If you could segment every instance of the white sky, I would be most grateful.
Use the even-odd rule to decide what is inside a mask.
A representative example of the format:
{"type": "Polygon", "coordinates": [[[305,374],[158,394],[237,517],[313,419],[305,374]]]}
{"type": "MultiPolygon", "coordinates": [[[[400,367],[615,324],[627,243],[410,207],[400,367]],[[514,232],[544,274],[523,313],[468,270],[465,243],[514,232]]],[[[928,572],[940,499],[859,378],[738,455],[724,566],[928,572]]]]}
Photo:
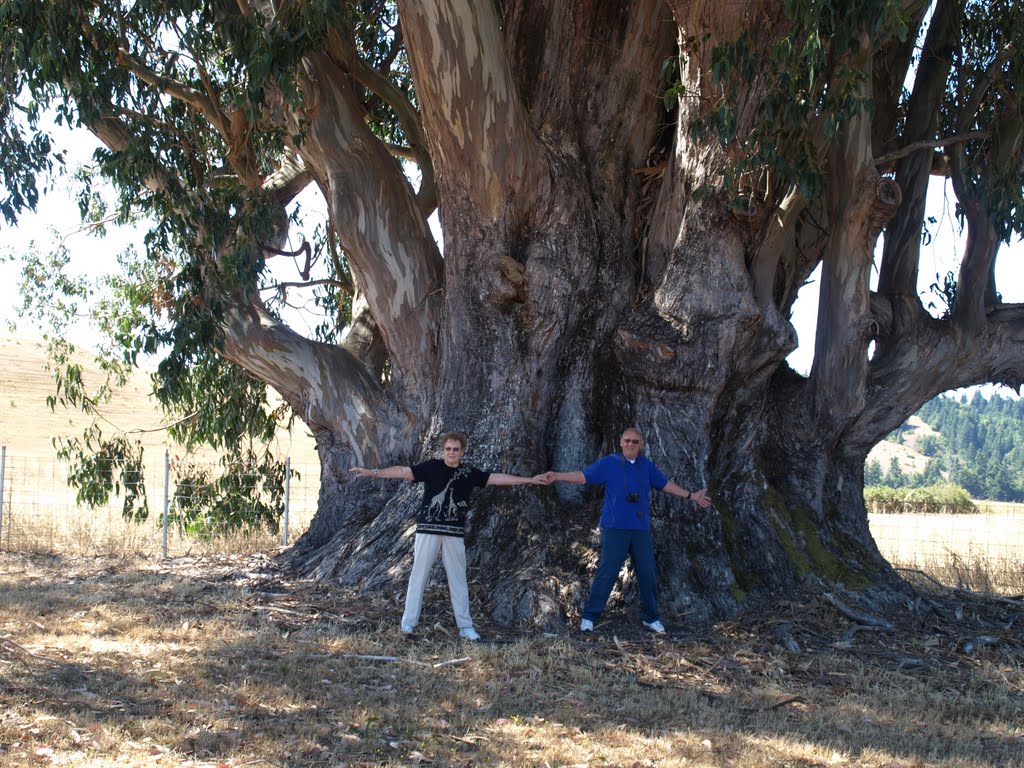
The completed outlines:
{"type": "MultiPolygon", "coordinates": [[[[38,212],[24,215],[15,230],[5,226],[0,244],[0,253],[9,248],[18,253],[25,251],[34,240],[47,250],[64,237],[72,255],[72,267],[86,274],[96,275],[116,269],[116,255],[133,243],[141,252],[142,230],[108,227],[108,237],[100,239],[79,232],[79,216],[69,178],[57,180],[55,188],[41,200],[38,212]]],[[[937,219],[938,224],[931,243],[922,248],[919,291],[927,291],[938,275],[945,275],[949,271],[956,273],[963,248],[963,240],[953,214],[952,203],[943,198],[943,179],[933,179],[934,188],[929,196],[929,215],[937,219]]],[[[808,373],[812,359],[819,284],[820,268],[798,295],[792,320],[798,334],[799,346],[789,357],[790,364],[799,372],[808,373]]],[[[36,336],[42,330],[33,327],[31,322],[17,316],[17,309],[22,303],[17,289],[20,283],[21,263],[16,261],[0,263],[0,328],[5,333],[8,323],[15,321],[19,335],[36,336]]],[[[997,257],[997,286],[1006,302],[1024,302],[1024,244],[1018,241],[1009,246],[1002,246],[997,257]]],[[[68,143],[69,169],[90,159],[94,145],[76,136],[76,140],[68,143]]],[[[71,340],[84,347],[94,346],[95,335],[86,324],[79,324],[71,340]]],[[[294,280],[298,277],[285,259],[275,259],[271,265],[282,270],[282,279],[294,280]]],[[[310,199],[304,208],[309,212],[317,207],[310,199]]],[[[309,332],[299,321],[298,332],[309,332]]],[[[877,280],[876,271],[872,278],[872,288],[877,280]]],[[[1002,388],[1001,394],[1009,394],[1013,391],[1002,388]]]]}
{"type": "MultiPolygon", "coordinates": [[[[922,246],[919,268],[918,293],[928,292],[933,283],[942,281],[942,277],[951,270],[956,276],[964,250],[965,236],[961,231],[954,215],[954,203],[951,189],[945,196],[949,182],[933,176],[928,197],[926,215],[938,221],[932,228],[932,241],[922,246]]],[[[798,333],[799,346],[788,358],[790,365],[801,373],[808,374],[812,361],[820,282],[820,266],[801,290],[794,308],[792,322],[798,333]]],[[[1009,245],[1002,245],[997,255],[996,266],[996,285],[1005,303],[1024,303],[1024,243],[1016,239],[1009,245]]],[[[1015,391],[1005,387],[985,387],[982,392],[987,395],[998,390],[1001,396],[1013,396],[1015,391]]],[[[877,267],[872,273],[871,286],[873,290],[877,285],[877,267]]],[[[924,297],[926,305],[930,298],[924,297]]]]}

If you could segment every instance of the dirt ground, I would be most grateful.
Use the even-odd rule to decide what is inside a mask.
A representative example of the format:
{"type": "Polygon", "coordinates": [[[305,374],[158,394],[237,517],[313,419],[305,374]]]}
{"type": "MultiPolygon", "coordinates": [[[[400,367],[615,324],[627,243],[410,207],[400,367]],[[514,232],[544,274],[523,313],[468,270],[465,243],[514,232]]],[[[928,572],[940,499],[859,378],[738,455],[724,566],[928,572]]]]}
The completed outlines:
{"type": "MultiPolygon", "coordinates": [[[[474,644],[456,638],[443,584],[430,587],[422,630],[415,641],[402,640],[398,628],[401,594],[365,594],[295,578],[267,554],[129,561],[0,553],[0,766],[353,766],[357,765],[718,766],[765,768],[824,766],[989,768],[1024,765],[1024,601],[1017,598],[983,598],[922,584],[920,592],[883,615],[865,610],[852,595],[829,593],[776,602],[699,632],[667,617],[670,634],[660,638],[642,631],[633,617],[612,611],[591,637],[569,630],[557,636],[478,623],[486,642],[474,644]]],[[[486,598],[474,589],[477,617],[486,598]]]]}

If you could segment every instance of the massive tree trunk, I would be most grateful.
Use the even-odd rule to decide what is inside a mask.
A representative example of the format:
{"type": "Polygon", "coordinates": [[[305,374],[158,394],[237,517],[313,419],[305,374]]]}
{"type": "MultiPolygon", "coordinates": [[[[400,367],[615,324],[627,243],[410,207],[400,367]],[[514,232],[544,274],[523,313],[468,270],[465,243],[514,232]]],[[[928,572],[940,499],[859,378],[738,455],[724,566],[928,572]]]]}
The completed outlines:
{"type": "MultiPolygon", "coordinates": [[[[433,377],[429,397],[409,400],[401,371],[382,393],[363,440],[329,424],[317,434],[325,465],[321,509],[313,527],[292,553],[297,565],[321,577],[381,587],[403,580],[419,491],[400,483],[350,482],[345,471],[354,463],[410,463],[432,455],[439,433],[458,428],[470,436],[469,461],[485,468],[522,474],[579,468],[616,447],[616,435],[633,423],[646,434],[648,454],[674,479],[688,488],[709,487],[716,504],[707,513],[667,496],[656,500],[653,519],[663,610],[698,624],[731,614],[750,599],[808,585],[898,589],[898,581],[870,539],[862,496],[864,459],[870,447],[930,397],[967,379],[951,365],[966,364],[963,332],[928,318],[916,296],[916,271],[897,262],[917,263],[913,237],[893,245],[888,294],[873,305],[869,288],[875,242],[894,216],[904,232],[921,226],[921,205],[901,207],[901,185],[878,176],[870,91],[886,78],[866,76],[855,96],[864,100],[833,139],[814,137],[826,154],[824,192],[818,200],[758,178],[745,208],[737,208],[721,184],[730,157],[717,138],[689,130],[721,89],[712,75],[712,45],[692,46],[699,29],[724,42],[755,22],[742,4],[712,8],[639,0],[630,4],[504,3],[500,21],[491,3],[411,1],[400,5],[434,170],[444,239],[443,293],[429,355],[417,346],[417,361],[433,377]],[[818,261],[824,265],[814,368],[806,379],[784,363],[796,342],[788,317],[797,289],[818,261]],[[660,71],[672,57],[681,57],[681,99],[666,113],[660,71]],[[905,377],[908,350],[927,355],[932,377],[905,377]],[[405,443],[381,442],[378,432],[404,435],[405,443]],[[881,353],[868,359],[872,339],[881,353]]],[[[593,534],[601,493],[565,486],[482,492],[469,523],[470,568],[486,588],[477,595],[493,620],[555,624],[578,609],[594,564],[593,534]]],[[[754,121],[770,83],[755,79],[738,92],[739,136],[754,121]]],[[[991,376],[1021,356],[1018,341],[988,356],[972,354],[977,375],[991,376]]],[[[388,328],[389,347],[406,337],[423,338],[420,326],[388,328]]],[[[920,168],[928,148],[902,158],[899,167],[920,168]]],[[[357,279],[364,282],[358,243],[348,242],[357,279]]],[[[920,103],[935,99],[935,85],[922,76],[920,103]]],[[[908,141],[933,135],[935,127],[911,125],[908,141]]],[[[906,184],[918,190],[928,175],[908,169],[906,184]]],[[[888,64],[901,57],[881,45],[876,56],[888,64]]],[[[342,233],[349,227],[347,211],[335,209],[342,233]]],[[[970,304],[986,324],[981,295],[970,304]]],[[[889,71],[888,87],[906,70],[889,71]]],[[[854,63],[870,72],[871,56],[854,63]]],[[[977,247],[994,253],[991,237],[977,247]]],[[[932,37],[956,33],[943,26],[932,37]]]]}
{"type": "MultiPolygon", "coordinates": [[[[688,121],[704,104],[684,101],[673,131],[659,93],[659,71],[697,20],[653,0],[585,9],[526,3],[507,6],[503,33],[489,4],[410,3],[401,9],[437,180],[444,240],[444,305],[437,318],[436,376],[435,397],[418,409],[398,406],[372,415],[376,425],[413,436],[401,450],[380,451],[372,438],[357,446],[331,428],[320,432],[325,478],[319,519],[293,553],[297,562],[321,576],[381,586],[402,578],[419,491],[393,483],[350,482],[344,472],[359,457],[373,463],[415,462],[433,453],[439,432],[460,428],[470,436],[469,460],[483,467],[528,475],[549,468],[575,470],[616,447],[616,435],[630,423],[641,427],[652,459],[687,488],[709,487],[717,503],[708,513],[664,496],[654,504],[655,541],[664,609],[699,623],[736,611],[749,596],[785,590],[812,579],[858,587],[891,581],[868,533],[860,492],[864,445],[844,453],[841,434],[864,408],[871,218],[877,185],[862,113],[835,154],[837,199],[816,204],[842,221],[825,240],[831,298],[824,309],[820,363],[810,380],[796,380],[782,362],[794,346],[794,333],[774,295],[758,301],[751,275],[767,259],[770,282],[792,241],[756,248],[758,227],[773,226],[735,213],[720,192],[725,158],[714,137],[691,139],[688,121]]],[[[498,621],[553,621],[577,609],[593,566],[592,534],[601,494],[572,487],[483,492],[469,524],[470,566],[485,579],[487,611],[498,621]]],[[[692,94],[712,89],[708,50],[689,59],[682,79],[692,94]]],[[[717,21],[724,31],[745,19],[735,8],[717,21]]],[[[803,279],[807,266],[795,264],[789,280],[803,279]]],[[[758,87],[745,94],[755,110],[758,87]]]]}
{"type": "MultiPolygon", "coordinates": [[[[299,171],[261,184],[284,208],[300,175],[317,182],[351,270],[355,296],[352,326],[339,346],[313,342],[285,329],[260,302],[255,286],[237,288],[223,316],[223,354],[278,390],[314,431],[322,462],[321,504],[311,527],[287,556],[306,573],[372,588],[394,587],[405,579],[420,488],[397,481],[352,480],[350,467],[416,463],[434,454],[439,435],[458,429],[470,438],[466,460],[485,469],[521,474],[574,470],[617,448],[617,435],[630,424],[644,432],[650,457],[681,486],[709,489],[715,504],[709,512],[659,494],[652,515],[664,612],[700,624],[734,613],[749,600],[805,586],[900,589],[871,539],[862,497],[864,460],[870,448],[930,398],[950,388],[992,380],[1019,387],[1024,379],[1024,323],[1020,307],[1002,305],[992,286],[994,256],[1008,226],[990,206],[987,152],[1004,168],[1021,168],[1021,120],[1011,66],[1021,35],[949,88],[965,5],[938,0],[909,103],[900,98],[927,4],[906,0],[899,19],[883,17],[890,3],[816,19],[788,19],[782,2],[400,0],[381,47],[407,51],[415,84],[415,102],[360,58],[366,44],[343,17],[299,59],[296,94],[269,92],[266,120],[287,137],[299,171]],[[938,170],[952,175],[970,234],[955,303],[943,318],[929,315],[917,293],[917,265],[928,177],[938,170]],[[790,317],[798,291],[819,264],[823,273],[813,368],[803,377],[785,363],[797,341],[790,317]],[[369,125],[383,104],[392,109],[408,147],[386,145],[369,125]],[[416,161],[423,182],[415,191],[393,155],[416,161]],[[444,240],[438,247],[426,221],[436,202],[444,240]],[[998,115],[991,134],[972,131],[985,109],[998,115]],[[874,267],[881,273],[878,292],[869,290],[874,267]],[[886,231],[879,265],[875,245],[886,231]]],[[[577,612],[595,563],[593,540],[601,492],[575,486],[489,488],[479,494],[468,527],[470,566],[484,610],[497,622],[555,624],[577,612]]],[[[121,50],[117,62],[207,116],[230,148],[225,162],[251,187],[259,187],[246,119],[194,89],[176,88],[121,50]]],[[[266,1],[219,11],[257,18],[275,33],[293,21],[297,4],[266,1]]],[[[115,149],[130,142],[125,110],[93,115],[91,128],[115,149]]],[[[391,13],[391,3],[355,3],[360,13],[391,13]]]]}

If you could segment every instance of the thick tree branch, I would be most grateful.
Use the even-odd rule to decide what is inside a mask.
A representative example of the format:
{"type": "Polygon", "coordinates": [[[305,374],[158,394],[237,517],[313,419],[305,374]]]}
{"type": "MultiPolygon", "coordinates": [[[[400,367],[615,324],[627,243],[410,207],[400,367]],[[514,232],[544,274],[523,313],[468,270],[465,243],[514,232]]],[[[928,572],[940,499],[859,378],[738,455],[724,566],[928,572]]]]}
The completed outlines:
{"type": "Polygon", "coordinates": [[[291,152],[286,152],[278,159],[278,168],[264,180],[263,188],[273,193],[280,205],[286,206],[313,181],[313,174],[307,169],[300,156],[291,152]]]}
{"type": "MultiPolygon", "coordinates": [[[[426,404],[434,391],[436,305],[432,299],[443,281],[441,257],[410,186],[397,163],[367,125],[350,77],[328,56],[315,53],[306,59],[306,137],[298,150],[320,184],[353,273],[387,345],[396,385],[406,387],[426,404]]],[[[298,132],[298,122],[289,127],[298,132]]]]}
{"type": "MultiPolygon", "coordinates": [[[[879,292],[884,293],[916,298],[920,250],[920,236],[932,166],[932,140],[938,128],[939,114],[952,64],[952,55],[960,36],[961,5],[959,0],[939,0],[928,29],[908,106],[903,138],[906,146],[876,161],[876,167],[886,167],[899,159],[895,181],[902,194],[903,204],[896,212],[887,229],[879,277],[879,292]]],[[[963,137],[954,137],[959,141],[968,140],[963,137]]],[[[907,317],[916,317],[916,312],[907,317]]]]}
{"type": "Polygon", "coordinates": [[[263,292],[281,292],[291,288],[307,288],[321,286],[331,286],[351,295],[353,291],[353,287],[350,281],[334,279],[319,279],[297,282],[293,281],[276,283],[260,289],[263,292]]]}
{"type": "Polygon", "coordinates": [[[830,150],[827,199],[830,234],[822,265],[822,278],[814,356],[809,382],[814,394],[815,415],[828,435],[833,436],[863,408],[868,365],[867,354],[869,314],[869,281],[874,243],[872,232],[877,225],[872,212],[879,200],[878,176],[871,161],[870,116],[865,108],[849,121],[830,150]]]}
{"type": "MultiPolygon", "coordinates": [[[[998,304],[992,307],[989,312],[989,320],[993,323],[998,334],[1015,342],[1024,343],[1024,303],[1015,303],[1011,304],[998,304]]],[[[1024,365],[1024,357],[1021,364],[1024,365]]]]}
{"type": "Polygon", "coordinates": [[[237,302],[225,317],[223,355],[263,381],[272,385],[313,430],[327,429],[337,434],[354,435],[364,433],[373,426],[362,416],[382,394],[380,382],[375,380],[361,361],[343,346],[327,345],[305,339],[272,317],[260,305],[237,302]]]}
{"type": "Polygon", "coordinates": [[[966,330],[977,332],[984,326],[987,304],[994,300],[994,293],[991,289],[991,276],[999,243],[995,227],[990,214],[972,195],[960,200],[967,222],[967,240],[963,259],[961,263],[952,315],[954,320],[966,330]]]}
{"type": "MultiPolygon", "coordinates": [[[[953,321],[926,318],[887,345],[885,354],[876,354],[872,361],[868,389],[867,407],[847,434],[849,451],[866,453],[870,448],[913,414],[925,403],[945,391],[992,382],[1003,384],[1019,391],[1024,385],[1024,304],[999,304],[990,308],[980,329],[969,332],[953,321]]],[[[889,331],[889,311],[885,297],[872,296],[872,306],[882,336],[889,331]]]]}
{"type": "Polygon", "coordinates": [[[917,49],[917,42],[930,2],[918,2],[916,8],[905,10],[908,26],[907,34],[901,39],[893,36],[873,58],[873,86],[875,117],[872,128],[874,153],[880,155],[891,149],[900,139],[898,127],[902,116],[901,101],[905,83],[917,49]]]}
{"type": "Polygon", "coordinates": [[[777,211],[769,217],[765,237],[755,253],[751,269],[755,299],[760,307],[766,307],[773,300],[776,273],[780,260],[784,254],[793,252],[799,233],[796,223],[806,208],[808,202],[799,192],[798,187],[793,187],[780,204],[777,211]]]}
{"type": "Polygon", "coordinates": [[[466,190],[484,216],[493,220],[520,190],[537,189],[533,181],[538,170],[533,156],[535,145],[504,52],[504,44],[494,3],[469,0],[400,0],[399,5],[419,100],[435,166],[443,170],[446,185],[466,190]]]}
{"type": "Polygon", "coordinates": [[[416,162],[421,175],[421,185],[418,197],[421,212],[427,215],[436,207],[436,189],[433,166],[419,113],[402,91],[384,74],[370,66],[358,55],[354,42],[336,29],[330,37],[328,50],[351,75],[390,106],[394,111],[411,145],[406,153],[398,153],[400,148],[390,145],[393,155],[416,162]]]}

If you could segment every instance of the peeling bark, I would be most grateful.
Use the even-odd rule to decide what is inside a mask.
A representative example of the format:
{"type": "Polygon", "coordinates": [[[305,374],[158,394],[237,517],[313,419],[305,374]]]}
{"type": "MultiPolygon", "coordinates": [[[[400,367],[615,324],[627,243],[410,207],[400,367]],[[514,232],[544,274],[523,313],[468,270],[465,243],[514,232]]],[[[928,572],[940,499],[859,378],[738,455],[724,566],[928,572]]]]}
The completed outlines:
{"type": "MultiPolygon", "coordinates": [[[[404,580],[419,488],[399,482],[352,481],[349,467],[415,463],[433,454],[436,437],[453,428],[469,433],[469,463],[525,476],[547,469],[577,470],[614,448],[622,428],[638,425],[654,461],[684,488],[710,487],[716,508],[704,514],[676,499],[657,498],[653,518],[663,609],[700,625],[734,613],[750,600],[802,586],[902,589],[871,540],[862,498],[864,458],[872,445],[943,389],[991,380],[1020,385],[1024,377],[1024,310],[998,303],[991,277],[999,236],[966,169],[969,115],[959,116],[957,137],[936,137],[963,4],[938,0],[907,114],[895,94],[876,91],[903,85],[915,35],[900,43],[885,29],[861,37],[859,52],[835,52],[834,63],[857,56],[859,100],[834,141],[816,124],[804,139],[826,157],[823,197],[807,200],[791,178],[779,182],[768,168],[749,170],[747,205],[728,199],[723,178],[759,117],[772,84],[760,70],[735,90],[715,73],[715,47],[745,32],[765,56],[791,27],[781,2],[704,4],[639,0],[617,3],[572,3],[547,0],[400,0],[401,30],[411,62],[420,114],[357,60],[353,36],[339,33],[302,58],[302,109],[277,99],[273,119],[297,136],[302,172],[272,182],[283,203],[307,174],[320,186],[355,279],[355,317],[344,344],[329,347],[299,337],[268,316],[250,285],[229,300],[223,354],[278,390],[315,431],[323,468],[319,511],[309,531],[288,555],[304,573],[389,590],[404,580]],[[971,232],[951,316],[929,317],[915,294],[927,177],[935,170],[933,145],[943,142],[971,232]],[[417,199],[388,146],[369,129],[357,81],[393,103],[413,145],[404,152],[434,170],[417,199]],[[814,366],[806,379],[784,363],[797,342],[789,317],[798,291],[819,262],[823,268],[814,366]],[[727,97],[736,101],[734,142],[689,130],[727,97]],[[444,235],[443,259],[424,218],[436,198],[444,235]],[[868,291],[875,244],[885,237],[879,292],[868,291]],[[679,61],[679,82],[662,80],[670,62],[679,61]]],[[[555,628],[578,609],[594,566],[593,533],[600,495],[591,488],[562,487],[481,492],[468,527],[470,566],[483,584],[482,607],[494,620],[555,628]]],[[[991,156],[1018,160],[1021,126],[1005,119],[991,156]]],[[[103,117],[93,127],[113,145],[128,140],[121,121],[103,117]]],[[[995,68],[964,101],[968,113],[995,80],[995,68]]],[[[923,2],[904,3],[915,32],[926,14],[923,2]]],[[[244,125],[228,123],[223,140],[244,138],[244,125]]],[[[628,579],[621,606],[633,606],[628,579]]],[[[155,173],[153,185],[174,183],[155,173]]]]}
{"type": "MultiPolygon", "coordinates": [[[[878,177],[874,154],[929,137],[942,67],[919,83],[920,118],[897,142],[872,136],[871,111],[861,110],[829,150],[828,193],[822,201],[766,194],[749,216],[738,218],[719,192],[728,154],[712,140],[695,139],[686,126],[718,93],[711,73],[710,45],[678,50],[698,30],[721,40],[765,19],[750,6],[703,7],[674,3],[640,2],[590,11],[555,3],[505,2],[500,26],[492,6],[437,1],[401,7],[438,184],[445,243],[444,311],[439,325],[438,400],[414,447],[389,455],[388,463],[412,462],[432,454],[431,438],[452,427],[469,432],[471,463],[516,474],[578,469],[610,449],[622,427],[635,423],[645,432],[650,456],[684,487],[710,487],[717,506],[706,515],[659,498],[653,510],[663,608],[699,624],[735,612],[749,599],[811,583],[898,589],[897,580],[872,543],[862,500],[863,460],[871,446],[951,379],[907,375],[922,368],[1019,375],[1011,309],[989,327],[993,338],[1005,338],[985,363],[953,324],[911,314],[916,250],[910,235],[921,222],[920,193],[931,169],[929,150],[906,156],[898,181],[878,177]],[[796,343],[788,318],[797,290],[820,260],[825,263],[814,368],[809,379],[796,376],[783,362],[796,343]],[[666,114],[654,86],[666,55],[681,55],[683,89],[672,134],[661,130],[666,114]],[[904,234],[893,236],[883,294],[867,290],[875,242],[886,225],[904,234]],[[869,362],[866,346],[874,338],[883,352],[869,362]],[[651,157],[664,157],[650,175],[651,157]]],[[[487,610],[498,621],[554,626],[582,600],[592,566],[591,536],[599,495],[587,489],[560,487],[481,495],[469,528],[471,565],[488,584],[487,610]]],[[[353,583],[390,586],[403,573],[417,488],[353,487],[344,474],[350,461],[344,439],[325,433],[325,500],[336,521],[299,545],[295,559],[311,572],[353,583]]],[[[767,83],[758,82],[742,94],[741,120],[754,120],[767,83]]],[[[895,70],[862,84],[868,99],[872,82],[902,81],[895,70]]],[[[894,68],[908,58],[905,46],[886,58],[894,68]]],[[[933,32],[932,48],[949,35],[940,24],[933,32]]]]}

